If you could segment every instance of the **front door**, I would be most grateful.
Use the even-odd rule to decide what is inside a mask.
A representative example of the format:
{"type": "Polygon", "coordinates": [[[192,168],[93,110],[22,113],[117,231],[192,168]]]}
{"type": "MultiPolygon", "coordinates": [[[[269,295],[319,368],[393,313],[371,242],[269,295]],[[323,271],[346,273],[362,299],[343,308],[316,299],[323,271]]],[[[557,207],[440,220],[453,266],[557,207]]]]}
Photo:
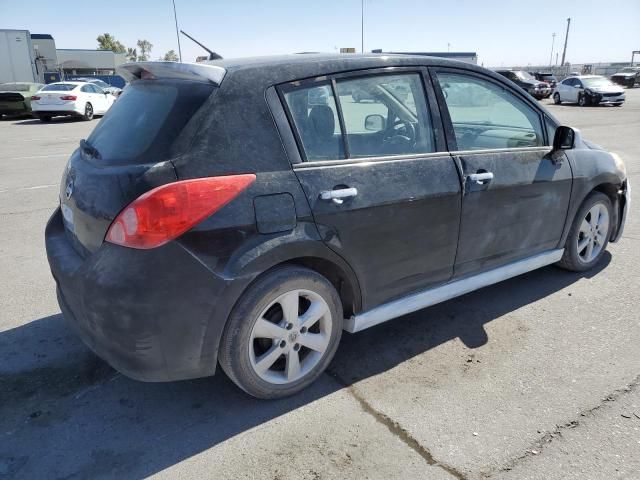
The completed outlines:
{"type": "MultiPolygon", "coordinates": [[[[452,275],[459,229],[461,190],[458,172],[452,159],[445,150],[441,130],[432,126],[440,122],[439,117],[432,121],[425,96],[425,85],[420,71],[396,71],[392,73],[373,73],[344,76],[334,79],[294,83],[281,89],[304,161],[294,168],[309,201],[321,237],[328,246],[344,258],[357,274],[363,294],[363,307],[367,309],[430,285],[447,281],[452,275]]],[[[431,98],[435,101],[433,90],[426,83],[431,98]]]]}
{"type": "Polygon", "coordinates": [[[464,176],[464,190],[459,244],[455,268],[456,277],[471,274],[556,248],[563,232],[571,193],[572,175],[570,167],[563,155],[552,157],[550,143],[545,132],[542,112],[532,105],[533,100],[488,76],[454,69],[434,69],[438,94],[452,155],[460,162],[464,176]]]}

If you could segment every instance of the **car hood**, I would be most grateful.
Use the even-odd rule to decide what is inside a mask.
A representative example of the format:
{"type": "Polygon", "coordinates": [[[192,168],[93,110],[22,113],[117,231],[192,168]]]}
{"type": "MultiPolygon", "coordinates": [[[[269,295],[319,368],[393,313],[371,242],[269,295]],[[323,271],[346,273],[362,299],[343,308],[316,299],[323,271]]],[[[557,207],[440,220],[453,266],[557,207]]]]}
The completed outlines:
{"type": "Polygon", "coordinates": [[[600,87],[587,87],[588,89],[598,93],[623,93],[624,91],[621,87],[612,85],[608,86],[600,87]]]}

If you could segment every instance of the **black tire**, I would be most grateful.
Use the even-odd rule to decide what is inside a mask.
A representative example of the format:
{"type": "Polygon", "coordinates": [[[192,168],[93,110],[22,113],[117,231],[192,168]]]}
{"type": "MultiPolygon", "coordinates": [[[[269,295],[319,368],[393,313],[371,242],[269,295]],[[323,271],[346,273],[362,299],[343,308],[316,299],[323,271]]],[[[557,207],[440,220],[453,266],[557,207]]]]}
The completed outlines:
{"type": "Polygon", "coordinates": [[[612,205],[611,201],[607,195],[599,192],[592,192],[585,200],[576,214],[566,241],[563,257],[557,264],[560,267],[567,270],[580,272],[588,270],[595,266],[601,259],[606,250],[613,226],[612,205]],[[607,209],[609,218],[607,231],[604,234],[604,242],[600,251],[591,261],[586,262],[580,257],[578,249],[578,242],[580,238],[580,227],[588,212],[598,203],[602,205],[607,209]]]}
{"type": "Polygon", "coordinates": [[[557,92],[553,94],[553,98],[554,104],[558,105],[562,103],[561,102],[560,94],[557,92]]]}
{"type": "Polygon", "coordinates": [[[617,103],[615,104],[614,105],[614,106],[619,107],[620,107],[624,104],[622,103],[617,103]]]}
{"type": "MultiPolygon", "coordinates": [[[[336,290],[326,278],[314,271],[299,266],[283,266],[272,270],[256,280],[243,294],[234,308],[224,329],[219,350],[219,362],[223,370],[232,381],[248,394],[261,399],[272,399],[285,397],[298,393],[316,380],[327,367],[335,354],[341,337],[343,325],[343,313],[341,301],[336,290]],[[263,340],[251,340],[252,331],[261,314],[280,296],[291,291],[300,289],[311,291],[320,296],[327,304],[330,317],[331,331],[326,348],[313,368],[296,381],[281,384],[269,382],[260,377],[252,365],[250,349],[254,348],[254,342],[263,340]]],[[[273,344],[267,347],[272,349],[279,341],[273,339],[273,344]]],[[[286,360],[279,357],[279,361],[286,360]]]]}
{"type": "Polygon", "coordinates": [[[582,107],[584,107],[590,104],[590,102],[588,98],[585,94],[579,94],[578,99],[578,105],[582,107]]]}
{"type": "Polygon", "coordinates": [[[82,119],[86,121],[90,121],[93,119],[94,115],[94,111],[91,103],[87,102],[85,105],[85,111],[83,115],[82,114],[82,119]]]}
{"type": "Polygon", "coordinates": [[[40,121],[44,123],[47,123],[51,121],[52,117],[47,115],[43,115],[45,116],[40,116],[40,121]]]}

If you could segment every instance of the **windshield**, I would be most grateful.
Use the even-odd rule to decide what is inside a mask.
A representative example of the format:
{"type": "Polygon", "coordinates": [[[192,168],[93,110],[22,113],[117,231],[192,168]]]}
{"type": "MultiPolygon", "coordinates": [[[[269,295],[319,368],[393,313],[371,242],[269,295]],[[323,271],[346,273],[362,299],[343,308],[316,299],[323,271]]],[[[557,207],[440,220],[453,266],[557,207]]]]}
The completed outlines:
{"type": "Polygon", "coordinates": [[[91,80],[90,83],[92,83],[104,89],[104,88],[108,88],[109,86],[107,83],[101,80],[91,80]]]}
{"type": "Polygon", "coordinates": [[[3,83],[5,84],[0,84],[0,91],[9,92],[7,91],[16,92],[25,91],[29,91],[30,87],[30,85],[28,84],[12,83],[3,83]]]}
{"type": "Polygon", "coordinates": [[[527,72],[521,71],[517,71],[515,72],[514,72],[519,79],[524,80],[536,80],[534,79],[536,78],[527,72]]]}
{"type": "Polygon", "coordinates": [[[590,77],[586,78],[582,78],[582,80],[583,84],[587,87],[602,87],[614,85],[612,82],[607,79],[603,77],[590,77]]]}
{"type": "Polygon", "coordinates": [[[74,90],[77,86],[76,84],[60,83],[53,83],[55,84],[50,84],[45,86],[41,91],[70,91],[74,90]]]}

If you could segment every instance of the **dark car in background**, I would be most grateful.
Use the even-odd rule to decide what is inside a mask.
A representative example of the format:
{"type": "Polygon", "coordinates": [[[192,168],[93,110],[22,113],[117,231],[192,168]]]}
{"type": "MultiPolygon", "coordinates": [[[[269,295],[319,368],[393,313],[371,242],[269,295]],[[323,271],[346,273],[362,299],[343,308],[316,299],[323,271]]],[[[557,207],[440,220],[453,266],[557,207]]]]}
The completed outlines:
{"type": "Polygon", "coordinates": [[[610,77],[613,82],[623,86],[632,87],[636,84],[640,82],[640,67],[625,67],[610,77]]]}
{"type": "Polygon", "coordinates": [[[497,73],[507,78],[526,91],[535,98],[539,100],[549,97],[553,91],[549,84],[538,80],[528,72],[521,70],[496,70],[497,73]]]}
{"type": "Polygon", "coordinates": [[[557,83],[557,78],[554,74],[550,73],[542,72],[531,72],[529,73],[535,77],[535,79],[548,84],[551,88],[551,89],[555,88],[555,87],[557,83]]]}
{"type": "Polygon", "coordinates": [[[0,118],[5,115],[23,115],[32,113],[31,104],[31,97],[45,85],[39,83],[25,82],[12,82],[0,84],[0,118]]]}
{"type": "Polygon", "coordinates": [[[622,237],[630,190],[621,158],[583,140],[577,130],[562,125],[528,94],[499,75],[474,65],[438,58],[399,55],[299,56],[215,61],[204,64],[145,62],[124,64],[119,71],[130,82],[123,94],[70,158],[61,178],[60,204],[46,226],[46,248],[61,311],[91,349],[125,375],[144,381],[166,381],[214,375],[218,364],[239,387],[257,398],[275,398],[291,395],[311,384],[327,367],[337,349],[343,329],[352,333],[552,263],[573,271],[591,270],[601,259],[608,244],[622,237]],[[356,104],[350,96],[359,89],[368,92],[371,101],[356,104]]]}

